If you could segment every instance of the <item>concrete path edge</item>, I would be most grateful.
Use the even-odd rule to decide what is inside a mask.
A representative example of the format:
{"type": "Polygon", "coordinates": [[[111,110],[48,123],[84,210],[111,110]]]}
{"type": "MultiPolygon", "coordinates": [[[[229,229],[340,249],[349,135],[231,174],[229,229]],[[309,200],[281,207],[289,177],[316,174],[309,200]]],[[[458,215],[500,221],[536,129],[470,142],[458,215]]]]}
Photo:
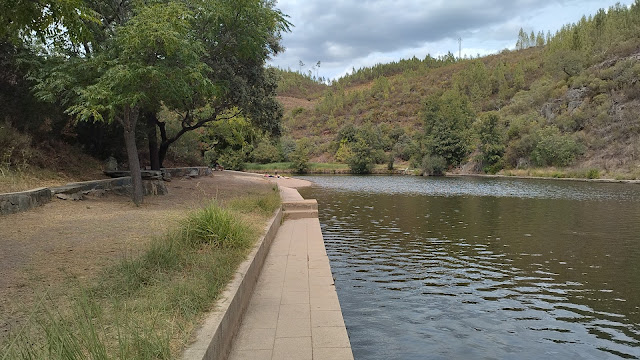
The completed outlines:
{"type": "Polygon", "coordinates": [[[216,306],[215,310],[208,314],[205,321],[197,331],[195,341],[183,353],[181,358],[185,360],[198,360],[202,359],[213,360],[225,359],[230,353],[234,337],[239,329],[243,315],[248,305],[270,247],[283,220],[283,210],[280,208],[268,223],[266,233],[256,244],[246,260],[240,265],[233,279],[227,286],[216,306]]]}

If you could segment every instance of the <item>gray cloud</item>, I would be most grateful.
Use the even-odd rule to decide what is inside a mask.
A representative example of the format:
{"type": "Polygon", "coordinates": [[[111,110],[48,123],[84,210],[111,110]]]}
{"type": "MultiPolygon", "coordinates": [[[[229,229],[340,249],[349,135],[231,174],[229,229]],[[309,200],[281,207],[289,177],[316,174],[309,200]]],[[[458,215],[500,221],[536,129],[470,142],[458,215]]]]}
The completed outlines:
{"type": "MultiPolygon", "coordinates": [[[[518,29],[522,26],[532,28],[541,16],[558,16],[544,11],[549,8],[563,9],[569,12],[583,11],[576,15],[576,20],[589,8],[585,3],[592,3],[591,8],[607,7],[614,4],[615,0],[608,3],[596,0],[563,0],[559,1],[543,0],[478,0],[474,1],[450,0],[423,1],[417,0],[367,0],[363,1],[317,0],[298,1],[294,0],[281,0],[277,5],[284,13],[288,14],[293,25],[292,32],[283,36],[283,45],[287,48],[286,52],[273,61],[275,65],[297,69],[298,59],[311,65],[319,60],[326,64],[323,73],[333,70],[338,72],[363,59],[373,57],[377,54],[406,53],[408,49],[424,48],[426,44],[436,44],[446,42],[454,43],[458,37],[463,37],[465,46],[476,49],[494,46],[493,51],[499,50],[515,42],[518,29]]],[[[433,52],[443,52],[434,45],[433,52]]],[[[542,27],[535,30],[548,30],[542,27]]]]}

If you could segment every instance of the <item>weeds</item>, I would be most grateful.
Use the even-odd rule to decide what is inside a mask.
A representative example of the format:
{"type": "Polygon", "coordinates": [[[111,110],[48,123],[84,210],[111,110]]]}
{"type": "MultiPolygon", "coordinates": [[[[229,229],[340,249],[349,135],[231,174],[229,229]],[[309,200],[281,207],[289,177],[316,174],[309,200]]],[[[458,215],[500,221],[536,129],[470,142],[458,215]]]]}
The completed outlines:
{"type": "Polygon", "coordinates": [[[52,300],[42,302],[32,310],[32,319],[6,343],[1,352],[0,359],[166,359],[175,358],[187,342],[201,317],[210,309],[251,248],[261,229],[251,224],[263,224],[280,204],[277,188],[268,194],[232,200],[224,207],[214,203],[202,210],[190,213],[178,228],[164,236],[154,239],[146,250],[137,256],[128,256],[118,264],[106,270],[89,286],[77,286],[69,292],[68,309],[60,310],[52,300]]]}

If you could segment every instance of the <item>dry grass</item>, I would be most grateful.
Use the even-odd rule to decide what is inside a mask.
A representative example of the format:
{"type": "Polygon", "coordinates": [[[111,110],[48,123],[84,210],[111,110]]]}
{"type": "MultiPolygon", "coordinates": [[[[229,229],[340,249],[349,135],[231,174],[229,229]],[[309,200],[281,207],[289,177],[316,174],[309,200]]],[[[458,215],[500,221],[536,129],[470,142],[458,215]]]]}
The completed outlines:
{"type": "MultiPolygon", "coordinates": [[[[90,198],[77,202],[57,200],[27,212],[0,217],[0,227],[3,231],[0,241],[0,246],[3,250],[0,254],[0,348],[5,347],[8,334],[20,331],[26,323],[35,306],[43,299],[56,308],[69,310],[70,298],[78,295],[68,290],[77,286],[90,286],[104,270],[127,258],[140,254],[154,237],[159,237],[176,227],[189,211],[200,209],[216,199],[224,205],[236,198],[248,195],[257,197],[271,190],[272,186],[267,180],[258,177],[217,171],[214,176],[195,179],[175,179],[169,183],[169,195],[146,197],[142,208],[136,208],[127,197],[111,195],[99,198],[90,198]]],[[[249,220],[259,225],[261,220],[249,220]]],[[[240,214],[243,218],[252,215],[240,214]]]]}

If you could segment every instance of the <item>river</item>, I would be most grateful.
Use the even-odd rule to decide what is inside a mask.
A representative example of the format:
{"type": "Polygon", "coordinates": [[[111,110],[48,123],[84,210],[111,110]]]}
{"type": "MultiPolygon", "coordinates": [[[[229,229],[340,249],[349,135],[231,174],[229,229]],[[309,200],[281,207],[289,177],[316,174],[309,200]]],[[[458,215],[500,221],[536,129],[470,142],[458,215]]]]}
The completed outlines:
{"type": "Polygon", "coordinates": [[[355,359],[640,359],[640,184],[610,184],[564,181],[458,177],[430,178],[403,176],[308,176],[315,186],[299,190],[304,197],[318,199],[320,221],[355,359]]]}

